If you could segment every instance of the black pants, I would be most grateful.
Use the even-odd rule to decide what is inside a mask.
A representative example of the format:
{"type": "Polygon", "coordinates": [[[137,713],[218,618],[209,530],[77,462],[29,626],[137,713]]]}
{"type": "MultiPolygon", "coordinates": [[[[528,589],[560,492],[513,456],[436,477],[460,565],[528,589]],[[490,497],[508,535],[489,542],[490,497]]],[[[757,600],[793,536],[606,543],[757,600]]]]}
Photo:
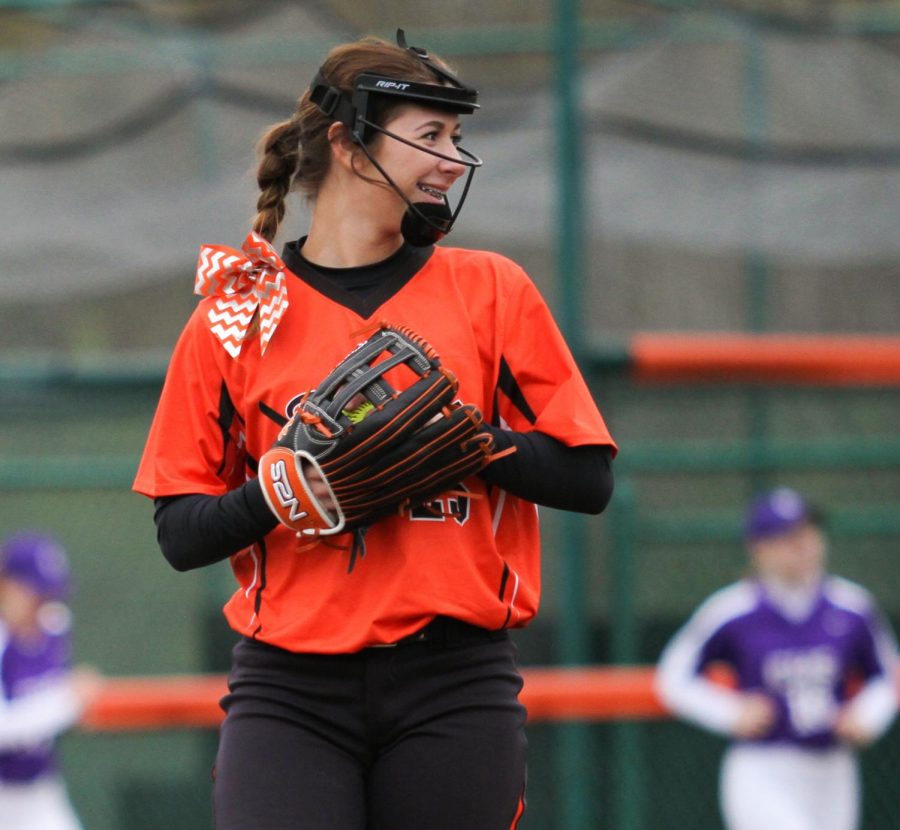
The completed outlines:
{"type": "Polygon", "coordinates": [[[516,667],[515,648],[506,633],[492,633],[439,618],[430,638],[346,655],[298,655],[245,639],[235,648],[229,695],[222,701],[227,713],[221,732],[216,766],[215,809],[217,830],[512,830],[524,808],[526,766],[525,711],[516,698],[523,682],[516,667]]]}

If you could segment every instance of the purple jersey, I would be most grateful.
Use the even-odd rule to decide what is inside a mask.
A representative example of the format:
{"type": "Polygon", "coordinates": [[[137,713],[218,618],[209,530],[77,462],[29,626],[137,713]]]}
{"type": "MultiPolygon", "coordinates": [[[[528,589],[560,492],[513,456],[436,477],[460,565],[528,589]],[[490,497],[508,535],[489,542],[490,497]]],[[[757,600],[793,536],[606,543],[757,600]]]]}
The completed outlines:
{"type": "MultiPolygon", "coordinates": [[[[0,629],[0,679],[4,701],[11,704],[58,684],[68,669],[71,651],[70,630],[65,619],[53,620],[52,630],[44,630],[33,639],[19,640],[8,636],[7,632],[0,629]]],[[[27,745],[0,751],[0,782],[21,783],[31,781],[56,769],[53,739],[36,730],[40,737],[27,745]]]]}
{"type": "MultiPolygon", "coordinates": [[[[881,618],[871,598],[863,588],[842,578],[827,576],[801,613],[791,613],[756,581],[742,581],[718,591],[705,602],[672,641],[662,659],[660,671],[663,688],[674,689],[680,671],[698,675],[713,663],[725,663],[733,670],[740,690],[764,692],[776,701],[778,716],[773,730],[756,742],[787,743],[809,748],[823,748],[836,744],[833,725],[837,712],[859,686],[878,679],[892,678],[897,651],[892,632],[881,618]]],[[[707,723],[712,729],[725,723],[725,709],[718,725],[712,712],[707,723]]]]}

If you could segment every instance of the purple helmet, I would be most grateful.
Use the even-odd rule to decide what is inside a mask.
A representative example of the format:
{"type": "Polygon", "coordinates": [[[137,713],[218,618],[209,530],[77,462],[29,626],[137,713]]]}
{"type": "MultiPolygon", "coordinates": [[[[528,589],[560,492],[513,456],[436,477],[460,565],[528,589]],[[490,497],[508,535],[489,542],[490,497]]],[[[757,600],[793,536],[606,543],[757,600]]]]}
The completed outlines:
{"type": "Polygon", "coordinates": [[[70,593],[70,571],[66,551],[57,539],[45,533],[28,531],[16,534],[4,540],[0,546],[0,576],[15,580],[25,584],[41,596],[50,599],[63,599],[70,593]]]}
{"type": "Polygon", "coordinates": [[[744,539],[750,542],[779,535],[790,531],[804,523],[819,524],[821,519],[819,512],[797,491],[788,487],[779,487],[757,497],[750,505],[746,512],[744,526],[744,539]]]}

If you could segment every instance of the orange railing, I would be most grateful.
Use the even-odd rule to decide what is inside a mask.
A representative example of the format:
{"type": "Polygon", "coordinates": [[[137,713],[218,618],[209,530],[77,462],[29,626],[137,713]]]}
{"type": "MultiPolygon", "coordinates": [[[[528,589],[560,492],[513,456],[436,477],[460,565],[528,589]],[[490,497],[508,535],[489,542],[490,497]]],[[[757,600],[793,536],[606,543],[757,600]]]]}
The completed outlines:
{"type": "MultiPolygon", "coordinates": [[[[525,682],[521,698],[528,709],[530,721],[608,720],[663,717],[667,714],[653,691],[651,666],[631,667],[525,667],[522,672],[525,682]]],[[[82,718],[81,728],[91,731],[153,730],[187,728],[209,728],[218,726],[223,716],[218,701],[226,691],[225,675],[111,678],[104,681],[101,693],[82,718]]]]}
{"type": "Polygon", "coordinates": [[[875,335],[812,335],[779,333],[761,334],[717,333],[642,333],[634,336],[629,345],[629,358],[635,379],[658,382],[717,381],[839,385],[897,385],[900,381],[900,337],[875,335]]]}
{"type": "MultiPolygon", "coordinates": [[[[528,710],[530,721],[600,721],[666,718],[670,715],[655,693],[652,666],[532,667],[523,668],[524,687],[520,697],[528,710]]],[[[88,731],[160,730],[186,728],[213,728],[218,726],[224,716],[218,702],[227,691],[225,674],[202,675],[121,677],[105,679],[98,697],[81,718],[81,728],[88,731]]],[[[726,666],[714,665],[707,673],[710,679],[725,686],[734,687],[734,676],[726,666]]],[[[898,692],[900,692],[900,671],[898,671],[898,692]]]]}

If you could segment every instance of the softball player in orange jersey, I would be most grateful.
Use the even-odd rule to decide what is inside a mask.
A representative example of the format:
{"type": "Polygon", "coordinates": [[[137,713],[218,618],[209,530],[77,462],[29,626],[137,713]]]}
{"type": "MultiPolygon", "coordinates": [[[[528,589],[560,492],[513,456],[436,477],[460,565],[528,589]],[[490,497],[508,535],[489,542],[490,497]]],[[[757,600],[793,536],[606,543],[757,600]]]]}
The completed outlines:
{"type": "Polygon", "coordinates": [[[441,60],[407,44],[398,31],[398,45],[371,37],[332,49],[291,118],[269,129],[260,147],[258,216],[242,250],[207,245],[202,249],[196,286],[205,295],[178,341],[134,487],[155,500],[160,547],[173,566],[182,571],[230,558],[238,586],[225,608],[226,620],[242,636],[235,650],[216,764],[215,807],[217,830],[423,830],[505,830],[516,826],[524,809],[526,769],[525,711],[517,699],[522,683],[508,629],[525,626],[537,612],[541,592],[537,504],[590,513],[601,513],[611,496],[614,442],[542,298],[522,268],[497,254],[436,246],[455,222],[480,160],[460,147],[460,117],[478,109],[476,91],[459,81],[441,60]],[[497,450],[515,449],[431,504],[404,510],[355,533],[312,544],[278,523],[261,492],[255,469],[299,399],[382,320],[421,333],[459,379],[460,399],[481,409],[497,450]],[[304,193],[313,207],[308,234],[276,251],[270,245],[283,218],[285,196],[294,188],[304,193]]]}

